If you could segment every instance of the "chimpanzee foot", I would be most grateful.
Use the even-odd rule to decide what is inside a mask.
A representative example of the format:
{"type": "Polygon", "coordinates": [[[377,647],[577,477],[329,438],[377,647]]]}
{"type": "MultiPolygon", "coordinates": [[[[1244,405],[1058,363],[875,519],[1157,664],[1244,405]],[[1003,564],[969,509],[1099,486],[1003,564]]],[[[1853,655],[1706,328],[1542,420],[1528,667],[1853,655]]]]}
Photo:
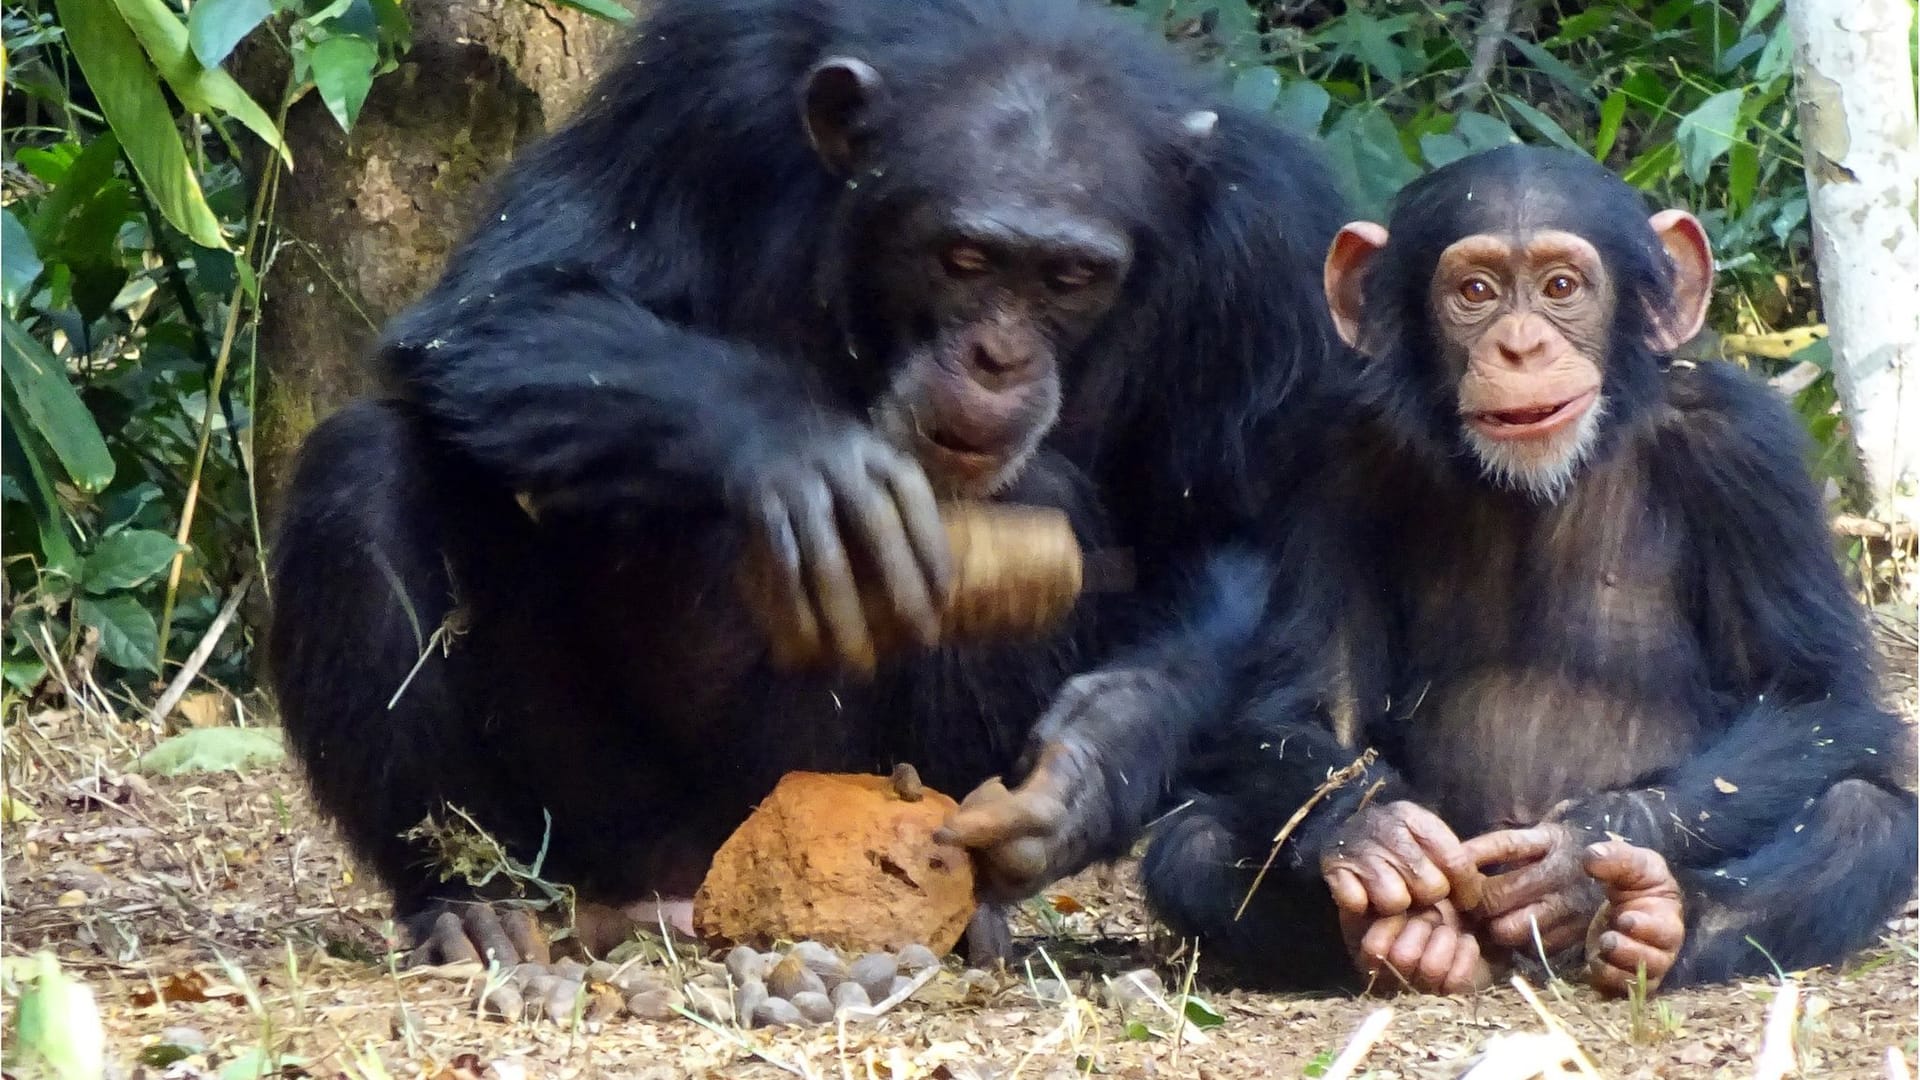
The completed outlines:
{"type": "Polygon", "coordinates": [[[1654,851],[1618,840],[1592,845],[1585,851],[1584,867],[1606,890],[1607,902],[1594,919],[1586,942],[1589,980],[1603,993],[1625,997],[1644,974],[1646,991],[1656,988],[1675,962],[1685,936],[1682,898],[1679,885],[1661,855],[1654,851]]]}
{"type": "Polygon", "coordinates": [[[547,964],[551,962],[550,948],[532,912],[520,906],[479,901],[440,900],[402,922],[414,947],[406,958],[407,967],[470,962],[486,965],[491,962],[505,970],[521,963],[547,964]]]}
{"type": "Polygon", "coordinates": [[[977,908],[964,933],[967,961],[970,967],[989,969],[999,966],[1012,957],[1013,942],[1008,909],[1004,904],[984,903],[977,908]]]}
{"type": "Polygon", "coordinates": [[[1065,874],[1080,869],[1092,824],[1088,809],[1099,800],[1089,797],[1087,777],[1095,774],[1090,757],[1069,741],[1048,744],[1040,753],[1037,764],[1018,788],[1008,789],[999,778],[987,780],[966,797],[935,838],[938,843],[953,843],[967,848],[974,854],[976,894],[987,904],[1004,904],[1024,899],[1065,874]]]}

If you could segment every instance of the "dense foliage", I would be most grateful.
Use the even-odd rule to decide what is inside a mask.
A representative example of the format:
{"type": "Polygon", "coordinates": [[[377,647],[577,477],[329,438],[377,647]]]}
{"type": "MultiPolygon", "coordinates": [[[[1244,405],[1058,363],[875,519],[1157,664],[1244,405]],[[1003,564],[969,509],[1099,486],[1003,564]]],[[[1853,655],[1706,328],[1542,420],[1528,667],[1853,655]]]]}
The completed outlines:
{"type": "MultiPolygon", "coordinates": [[[[377,79],[409,46],[410,23],[396,0],[33,0],[5,8],[4,417],[5,680],[10,699],[48,691],[90,673],[137,696],[183,661],[234,593],[257,581],[262,531],[249,475],[255,328],[261,289],[272,287],[274,186],[282,168],[296,165],[279,137],[286,108],[312,93],[349,130],[377,79]],[[290,57],[284,86],[244,88],[229,71],[248,49],[290,57]]],[[[1700,1],[1335,3],[1329,0],[1133,0],[1130,11],[1215,62],[1240,100],[1323,137],[1360,206],[1371,214],[1422,168],[1515,139],[1555,143],[1593,154],[1666,202],[1699,210],[1711,229],[1724,270],[1716,326],[1749,335],[1807,323],[1812,303],[1805,189],[1793,133],[1787,41],[1778,0],[1743,5],[1700,1]]],[[[246,683],[250,637],[238,626],[224,635],[205,672],[229,685],[246,683]]],[[[1805,413],[1829,447],[1836,440],[1830,378],[1800,391],[1805,413]]],[[[569,0],[568,5],[608,17],[626,16],[611,0],[569,0]]],[[[1777,366],[1821,357],[1818,345],[1777,366]]]]}

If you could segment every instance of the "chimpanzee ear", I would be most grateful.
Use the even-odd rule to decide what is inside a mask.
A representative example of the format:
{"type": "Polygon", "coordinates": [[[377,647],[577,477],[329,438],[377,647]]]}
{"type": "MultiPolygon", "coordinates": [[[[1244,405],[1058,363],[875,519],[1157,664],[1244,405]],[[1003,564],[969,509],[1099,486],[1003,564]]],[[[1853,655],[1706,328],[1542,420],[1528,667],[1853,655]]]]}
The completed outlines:
{"type": "Polygon", "coordinates": [[[1343,226],[1330,247],[1323,268],[1324,291],[1335,326],[1342,339],[1351,347],[1362,348],[1363,286],[1366,272],[1375,256],[1387,245],[1389,234],[1386,228],[1373,222],[1357,221],[1343,226]]]}
{"type": "Polygon", "coordinates": [[[885,91],[880,74],[871,66],[856,58],[842,56],[825,59],[810,70],[803,86],[802,118],[810,143],[825,165],[835,173],[843,176],[851,174],[855,167],[866,117],[885,91]]]}
{"type": "Polygon", "coordinates": [[[1701,221],[1685,211],[1670,208],[1649,218],[1649,224],[1662,243],[1673,265],[1674,272],[1671,304],[1665,312],[1657,312],[1648,343],[1657,353],[1671,353],[1692,339],[1704,325],[1710,304],[1714,274],[1714,265],[1709,241],[1701,221]]]}

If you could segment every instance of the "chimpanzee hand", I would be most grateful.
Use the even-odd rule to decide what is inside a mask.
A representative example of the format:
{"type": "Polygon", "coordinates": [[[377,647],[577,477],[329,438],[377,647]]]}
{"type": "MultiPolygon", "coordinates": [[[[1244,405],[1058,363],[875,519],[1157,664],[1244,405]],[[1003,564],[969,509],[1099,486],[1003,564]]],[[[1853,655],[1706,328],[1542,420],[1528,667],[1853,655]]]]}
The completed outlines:
{"type": "Polygon", "coordinates": [[[1081,675],[1069,681],[1034,729],[1039,748],[1025,780],[1011,791],[996,777],[972,791],[942,829],[943,839],[973,849],[976,869],[976,891],[985,902],[1004,902],[1026,898],[1057,878],[1079,870],[1110,842],[1114,807],[1101,759],[1101,746],[1121,741],[1102,733],[1113,728],[1156,721],[1162,685],[1159,674],[1145,669],[1122,669],[1081,675]]]}
{"type": "Polygon", "coordinates": [[[407,966],[433,965],[472,962],[484,965],[495,961],[503,971],[521,963],[548,964],[551,960],[549,946],[532,913],[523,907],[477,901],[447,901],[439,901],[402,921],[413,949],[406,958],[407,966]]]}
{"type": "Polygon", "coordinates": [[[1655,989],[1673,965],[1686,935],[1680,887],[1660,853],[1622,841],[1611,841],[1588,846],[1581,859],[1586,872],[1605,889],[1607,904],[1590,929],[1586,953],[1589,979],[1601,992],[1624,997],[1638,981],[1643,968],[1648,990],[1655,989]]]}
{"type": "Polygon", "coordinates": [[[1469,910],[1479,903],[1483,877],[1451,829],[1436,815],[1416,803],[1401,801],[1381,806],[1367,806],[1349,818],[1322,856],[1321,871],[1341,912],[1352,917],[1396,915],[1450,898],[1457,909],[1469,910]]]}
{"type": "Polygon", "coordinates": [[[1435,994],[1461,994],[1483,989],[1492,983],[1492,967],[1482,955],[1479,940],[1466,928],[1457,908],[1448,900],[1383,917],[1340,913],[1342,931],[1358,971],[1373,978],[1371,989],[1389,991],[1403,989],[1435,994]]]}
{"type": "Polygon", "coordinates": [[[1486,934],[1498,944],[1519,950],[1535,950],[1534,933],[1537,924],[1541,948],[1550,954],[1580,943],[1604,898],[1602,888],[1583,868],[1584,838],[1580,832],[1565,824],[1545,823],[1530,828],[1490,832],[1470,839],[1463,845],[1474,866],[1502,865],[1505,871],[1487,878],[1479,913],[1486,922],[1486,934]]]}
{"type": "Polygon", "coordinates": [[[885,601],[885,608],[923,645],[937,642],[952,572],[948,542],[931,489],[919,465],[863,426],[849,423],[754,461],[737,474],[729,489],[775,579],[750,605],[772,639],[776,661],[787,662],[828,654],[850,669],[871,672],[876,660],[874,633],[862,604],[862,581],[885,601]]]}

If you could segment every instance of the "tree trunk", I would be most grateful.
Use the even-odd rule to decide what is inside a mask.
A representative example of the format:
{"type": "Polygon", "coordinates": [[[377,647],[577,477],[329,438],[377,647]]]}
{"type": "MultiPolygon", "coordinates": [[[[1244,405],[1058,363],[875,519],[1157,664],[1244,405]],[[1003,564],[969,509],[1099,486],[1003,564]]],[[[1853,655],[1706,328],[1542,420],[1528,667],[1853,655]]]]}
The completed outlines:
{"type": "Polygon", "coordinates": [[[1912,46],[1913,0],[1788,0],[1788,16],[1795,39],[1796,92],[1810,198],[1813,239],[1837,385],[1871,488],[1875,515],[1893,520],[1920,521],[1920,428],[1911,421],[1920,402],[1920,144],[1916,144],[1916,102],[1912,46]]]}
{"type": "Polygon", "coordinates": [[[282,178],[275,217],[277,254],[267,277],[258,355],[259,384],[254,449],[261,510],[271,519],[295,449],[314,424],[352,397],[376,388],[367,355],[382,325],[431,285],[451,245],[466,231],[487,182],[521,146],[550,128],[575,107],[622,38],[621,27],[539,0],[434,0],[406,5],[413,19],[414,43],[398,70],[376,80],[351,135],[342,133],[316,94],[310,94],[289,113],[286,132],[298,166],[282,178]]]}

